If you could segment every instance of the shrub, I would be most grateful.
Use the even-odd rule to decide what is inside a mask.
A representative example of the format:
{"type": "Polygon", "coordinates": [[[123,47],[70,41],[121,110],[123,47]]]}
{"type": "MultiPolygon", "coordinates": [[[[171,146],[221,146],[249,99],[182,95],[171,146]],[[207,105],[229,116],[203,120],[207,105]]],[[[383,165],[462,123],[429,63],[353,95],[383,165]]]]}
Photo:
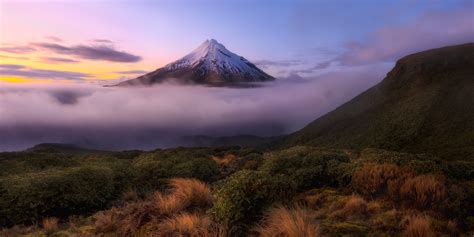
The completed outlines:
{"type": "Polygon", "coordinates": [[[262,214],[262,211],[273,203],[291,197],[295,189],[295,184],[283,176],[275,175],[271,175],[258,171],[243,170],[232,175],[223,182],[217,189],[215,193],[215,202],[210,211],[215,221],[231,232],[239,232],[247,224],[255,220],[262,214]]]}
{"type": "Polygon", "coordinates": [[[400,189],[400,194],[403,201],[408,204],[420,209],[426,208],[438,205],[446,198],[446,193],[445,178],[441,176],[427,175],[421,175],[406,180],[400,189]]]}
{"type": "Polygon", "coordinates": [[[311,237],[315,237],[319,236],[319,225],[316,224],[311,216],[307,210],[298,207],[295,209],[290,209],[282,207],[271,209],[264,219],[264,224],[256,228],[256,232],[262,237],[285,236],[311,237]]]}
{"type": "Polygon", "coordinates": [[[21,223],[30,223],[41,220],[44,216],[50,216],[65,217],[72,214],[77,214],[86,213],[99,208],[103,208],[113,197],[114,190],[113,175],[111,170],[107,168],[89,167],[83,167],[60,171],[52,171],[16,176],[9,176],[0,180],[0,225],[4,226],[21,223]]]}
{"type": "Polygon", "coordinates": [[[317,186],[334,184],[338,183],[336,178],[341,175],[334,171],[339,164],[349,162],[347,156],[342,153],[331,152],[309,147],[295,147],[281,151],[268,153],[264,156],[264,160],[260,170],[267,172],[273,175],[278,174],[287,176],[287,178],[295,181],[299,189],[302,190],[317,186]]]}
{"type": "Polygon", "coordinates": [[[49,218],[44,218],[42,222],[43,229],[45,230],[46,234],[51,234],[55,232],[59,229],[58,225],[59,219],[54,217],[47,217],[49,218]]]}
{"type": "Polygon", "coordinates": [[[163,157],[159,155],[161,153],[155,154],[149,154],[143,155],[136,159],[133,165],[137,171],[136,187],[142,189],[154,190],[163,186],[166,184],[166,179],[172,177],[191,178],[195,178],[206,181],[210,180],[220,172],[216,163],[210,159],[202,157],[195,157],[167,156],[163,157]]]}
{"type": "Polygon", "coordinates": [[[403,231],[404,236],[411,237],[429,237],[436,236],[434,231],[431,226],[431,223],[428,217],[424,216],[415,216],[413,217],[409,217],[408,223],[405,228],[404,233],[403,231]]]}

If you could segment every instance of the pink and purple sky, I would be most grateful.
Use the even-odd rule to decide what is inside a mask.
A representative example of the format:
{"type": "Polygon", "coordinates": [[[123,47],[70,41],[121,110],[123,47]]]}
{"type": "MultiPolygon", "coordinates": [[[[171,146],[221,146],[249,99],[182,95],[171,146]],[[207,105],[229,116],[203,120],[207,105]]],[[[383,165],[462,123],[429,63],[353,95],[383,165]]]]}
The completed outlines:
{"type": "Polygon", "coordinates": [[[316,1],[290,0],[261,1],[241,0],[168,0],[164,1],[116,0],[0,0],[0,151],[21,150],[43,142],[72,143],[91,148],[122,150],[127,149],[148,149],[181,145],[180,137],[197,135],[226,136],[245,134],[268,136],[292,133],[379,82],[400,57],[423,50],[474,41],[474,1],[416,1],[412,0],[380,1],[320,0],[316,1]],[[278,79],[264,87],[245,89],[166,85],[144,88],[102,87],[152,71],[185,55],[210,37],[216,39],[231,51],[248,59],[265,71],[278,79]]]}
{"type": "Polygon", "coordinates": [[[0,80],[10,82],[103,83],[131,78],[160,67],[183,56],[208,38],[215,38],[232,51],[249,59],[274,76],[283,78],[292,75],[307,77],[342,68],[378,63],[392,63],[401,56],[425,49],[474,41],[474,12],[473,1],[414,1],[410,0],[394,1],[307,1],[193,0],[164,1],[116,0],[0,0],[0,80]]]}

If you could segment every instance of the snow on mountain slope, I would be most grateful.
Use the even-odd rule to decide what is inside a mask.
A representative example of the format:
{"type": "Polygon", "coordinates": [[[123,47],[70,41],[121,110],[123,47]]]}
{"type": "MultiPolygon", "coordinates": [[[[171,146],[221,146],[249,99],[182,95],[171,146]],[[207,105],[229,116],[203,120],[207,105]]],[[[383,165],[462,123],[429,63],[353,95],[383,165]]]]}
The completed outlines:
{"type": "Polygon", "coordinates": [[[140,77],[117,84],[118,86],[141,85],[148,85],[165,81],[168,79],[174,79],[186,83],[215,84],[231,83],[254,82],[259,82],[263,81],[274,80],[272,76],[268,75],[246,59],[226,49],[225,46],[212,39],[206,41],[193,51],[184,57],[161,68],[153,72],[144,75],[140,77]]]}

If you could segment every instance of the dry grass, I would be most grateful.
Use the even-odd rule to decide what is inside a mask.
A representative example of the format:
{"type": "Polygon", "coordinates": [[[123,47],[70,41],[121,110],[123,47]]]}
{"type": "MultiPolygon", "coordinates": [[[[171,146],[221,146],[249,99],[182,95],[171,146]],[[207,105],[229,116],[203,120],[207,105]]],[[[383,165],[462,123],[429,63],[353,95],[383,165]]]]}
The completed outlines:
{"type": "Polygon", "coordinates": [[[135,201],[136,201],[140,198],[139,197],[136,191],[132,189],[131,189],[129,190],[128,190],[122,193],[122,200],[126,202],[135,201]]]}
{"type": "Polygon", "coordinates": [[[232,154],[227,154],[223,157],[214,156],[210,158],[215,161],[218,165],[220,167],[224,167],[228,166],[233,162],[238,159],[238,157],[232,154]]]}
{"type": "Polygon", "coordinates": [[[116,208],[112,208],[112,209],[106,212],[100,212],[94,215],[95,220],[94,224],[97,231],[100,232],[105,233],[114,231],[116,229],[116,225],[117,223],[114,217],[116,212],[116,208]]]}
{"type": "Polygon", "coordinates": [[[42,224],[44,231],[49,234],[53,233],[57,231],[58,231],[59,227],[59,219],[54,217],[48,217],[43,219],[42,224]]]}
{"type": "Polygon", "coordinates": [[[410,169],[402,168],[396,165],[387,163],[381,164],[367,163],[354,173],[352,177],[352,185],[354,189],[360,193],[374,197],[380,195],[387,194],[393,199],[398,199],[398,190],[405,180],[414,176],[414,174],[410,169]]]}
{"type": "Polygon", "coordinates": [[[407,218],[408,222],[403,233],[405,237],[431,237],[436,236],[435,232],[431,226],[431,222],[429,218],[425,216],[417,215],[419,216],[412,216],[407,218]]]}
{"type": "Polygon", "coordinates": [[[446,193],[445,178],[441,176],[429,175],[421,175],[406,180],[400,189],[400,195],[402,199],[405,203],[411,204],[415,207],[420,209],[435,206],[443,201],[446,197],[446,193]]]}
{"type": "Polygon", "coordinates": [[[211,232],[211,222],[208,216],[199,214],[195,214],[183,213],[166,220],[161,223],[158,228],[160,232],[160,235],[167,236],[210,236],[211,232]]]}
{"type": "Polygon", "coordinates": [[[271,210],[265,218],[264,221],[264,225],[256,227],[255,231],[260,235],[258,236],[267,237],[279,236],[286,237],[314,237],[319,236],[319,225],[314,222],[314,218],[310,215],[308,211],[302,208],[298,207],[294,209],[290,209],[283,207],[279,207],[271,210]]]}
{"type": "Polygon", "coordinates": [[[208,185],[196,179],[175,178],[170,181],[171,190],[169,195],[165,195],[158,193],[154,193],[154,200],[155,204],[161,213],[167,215],[179,212],[189,208],[202,208],[209,207],[212,203],[212,194],[208,185]]]}
{"type": "Polygon", "coordinates": [[[368,205],[367,203],[362,197],[358,196],[352,195],[346,202],[342,210],[342,214],[346,216],[353,215],[364,215],[368,214],[368,205]]]}
{"type": "Polygon", "coordinates": [[[113,233],[117,236],[133,236],[145,229],[145,231],[150,230],[160,230],[156,227],[169,216],[168,224],[173,220],[175,224],[184,223],[190,223],[189,217],[184,216],[180,218],[179,214],[185,211],[197,211],[202,210],[208,207],[212,204],[212,195],[208,185],[196,179],[189,179],[177,178],[170,180],[170,188],[169,193],[165,194],[156,191],[151,199],[135,202],[128,203],[124,206],[119,208],[113,208],[109,211],[98,213],[95,217],[95,225],[97,233],[113,233]]]}

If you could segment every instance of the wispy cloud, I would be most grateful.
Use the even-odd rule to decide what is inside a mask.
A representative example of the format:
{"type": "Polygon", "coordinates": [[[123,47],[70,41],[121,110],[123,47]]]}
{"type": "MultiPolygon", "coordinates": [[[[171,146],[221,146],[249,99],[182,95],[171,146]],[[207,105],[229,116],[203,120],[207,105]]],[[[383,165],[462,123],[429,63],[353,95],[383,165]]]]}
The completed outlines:
{"type": "Polygon", "coordinates": [[[335,59],[343,65],[360,65],[381,62],[391,62],[405,55],[429,49],[451,45],[465,43],[474,41],[474,26],[472,9],[468,9],[445,11],[431,11],[423,14],[412,21],[391,25],[385,26],[369,34],[365,41],[361,41],[349,42],[345,44],[347,50],[335,59]]]}
{"type": "Polygon", "coordinates": [[[50,79],[59,80],[82,80],[93,77],[92,75],[84,73],[66,71],[41,69],[29,68],[22,65],[3,64],[0,68],[0,76],[16,76],[30,78],[50,79]]]}
{"type": "Polygon", "coordinates": [[[106,39],[95,39],[91,41],[94,41],[92,42],[101,43],[105,43],[110,44],[114,43],[113,41],[106,39]]]}
{"type": "Polygon", "coordinates": [[[2,52],[18,54],[25,54],[30,53],[36,51],[36,49],[32,47],[26,46],[3,46],[5,47],[0,47],[0,51],[2,52]]]}
{"type": "Polygon", "coordinates": [[[135,55],[122,51],[117,50],[111,46],[101,45],[83,45],[67,46],[55,43],[40,42],[32,43],[30,44],[34,47],[54,52],[60,54],[75,56],[83,59],[96,60],[101,60],[114,62],[118,62],[131,63],[140,61],[142,58],[139,56],[135,55]]]}
{"type": "Polygon", "coordinates": [[[61,38],[53,36],[46,36],[45,38],[52,41],[57,42],[63,42],[63,40],[61,38]]]}
{"type": "Polygon", "coordinates": [[[0,58],[13,59],[23,59],[27,60],[28,58],[29,57],[15,56],[10,56],[4,55],[0,55],[0,58]]]}
{"type": "Polygon", "coordinates": [[[295,59],[290,59],[288,60],[258,60],[254,61],[255,64],[261,67],[267,67],[271,66],[280,67],[285,67],[299,65],[303,63],[301,60],[295,59]]]}
{"type": "Polygon", "coordinates": [[[19,69],[24,68],[26,67],[22,65],[12,64],[0,64],[0,69],[19,69]]]}
{"type": "Polygon", "coordinates": [[[56,63],[77,63],[81,61],[72,59],[67,58],[53,57],[42,57],[41,59],[43,62],[55,64],[56,63]]]}
{"type": "Polygon", "coordinates": [[[293,70],[293,72],[298,73],[311,73],[328,68],[331,65],[332,61],[333,60],[329,60],[327,61],[321,62],[312,67],[304,69],[297,69],[293,70]]]}
{"type": "Polygon", "coordinates": [[[115,73],[122,74],[130,75],[139,74],[143,74],[148,72],[149,71],[141,70],[131,70],[127,71],[119,71],[115,73]]]}

